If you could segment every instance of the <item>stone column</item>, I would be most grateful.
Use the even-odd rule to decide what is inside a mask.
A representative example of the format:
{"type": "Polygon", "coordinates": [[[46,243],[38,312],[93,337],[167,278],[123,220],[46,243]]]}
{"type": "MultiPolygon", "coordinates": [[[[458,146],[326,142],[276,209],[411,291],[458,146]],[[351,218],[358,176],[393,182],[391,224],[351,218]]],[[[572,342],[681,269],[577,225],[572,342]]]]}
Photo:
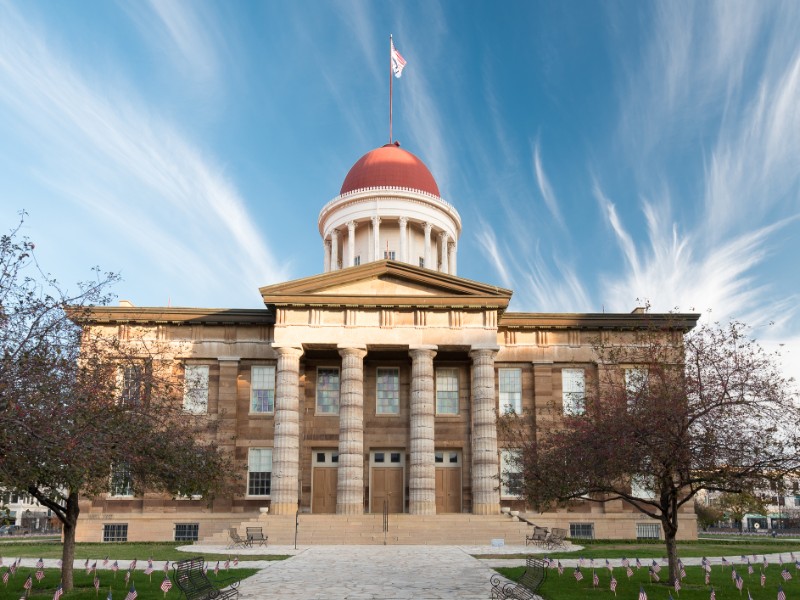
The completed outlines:
{"type": "Polygon", "coordinates": [[[447,232],[442,232],[439,234],[440,240],[441,260],[441,264],[440,271],[446,274],[448,273],[448,258],[447,254],[449,235],[447,232]]]}
{"type": "Polygon", "coordinates": [[[378,216],[372,216],[373,232],[373,252],[375,261],[382,259],[381,253],[380,242],[380,226],[381,218],[378,216]]]}
{"type": "Polygon", "coordinates": [[[399,232],[400,237],[399,244],[399,260],[407,263],[409,262],[408,258],[407,239],[407,231],[408,217],[400,217],[399,222],[400,229],[399,232]]]}
{"type": "Polygon", "coordinates": [[[339,233],[337,229],[333,229],[331,232],[331,263],[330,270],[334,271],[339,269],[338,263],[339,261],[339,255],[338,251],[339,243],[339,238],[338,240],[339,233]]]}
{"type": "Polygon", "coordinates": [[[323,243],[324,243],[324,272],[328,272],[332,269],[330,268],[331,262],[331,244],[330,240],[325,239],[323,243]]]}
{"type": "Polygon", "coordinates": [[[278,354],[276,378],[276,395],[275,402],[273,458],[271,488],[271,504],[270,513],[275,514],[295,514],[298,508],[299,446],[299,361],[303,351],[301,347],[275,347],[278,354]]]}
{"type": "Polygon", "coordinates": [[[457,246],[455,242],[449,242],[449,274],[454,275],[454,277],[457,273],[456,262],[457,264],[456,257],[457,246]]]}
{"type": "Polygon", "coordinates": [[[472,359],[472,383],[471,387],[472,421],[472,474],[473,514],[499,514],[500,502],[498,486],[499,464],[497,442],[497,429],[495,411],[495,381],[494,358],[500,348],[494,347],[474,348],[469,352],[472,359]]]}
{"type": "Polygon", "coordinates": [[[348,231],[348,247],[347,266],[350,267],[354,266],[355,254],[355,236],[356,224],[353,220],[347,223],[348,231]]]}
{"type": "Polygon", "coordinates": [[[424,267],[426,268],[435,270],[435,266],[432,262],[431,255],[431,238],[432,224],[426,222],[424,225],[424,267]]]}
{"type": "Polygon", "coordinates": [[[410,348],[409,353],[412,359],[410,411],[410,456],[409,479],[409,514],[431,515],[436,513],[435,487],[434,436],[434,424],[435,404],[433,359],[436,354],[436,346],[420,346],[410,348]]]}
{"type": "Polygon", "coordinates": [[[339,410],[339,453],[336,514],[363,514],[364,482],[363,437],[363,359],[367,352],[366,348],[346,347],[339,347],[339,353],[342,359],[342,371],[339,410]]]}

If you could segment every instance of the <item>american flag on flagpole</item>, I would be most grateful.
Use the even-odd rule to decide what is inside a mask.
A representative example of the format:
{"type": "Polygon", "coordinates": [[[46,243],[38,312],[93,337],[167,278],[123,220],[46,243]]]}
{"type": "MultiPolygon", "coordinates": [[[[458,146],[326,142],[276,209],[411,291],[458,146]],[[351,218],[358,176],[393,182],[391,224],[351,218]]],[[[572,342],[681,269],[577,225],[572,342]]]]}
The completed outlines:
{"type": "Polygon", "coordinates": [[[10,571],[8,568],[4,573],[2,577],[3,581],[3,583],[7,585],[7,584],[9,580],[10,571]]]}
{"type": "Polygon", "coordinates": [[[640,590],[638,598],[638,600],[647,600],[647,595],[643,587],[644,586],[640,586],[640,590]]]}
{"type": "Polygon", "coordinates": [[[657,582],[661,581],[660,580],[660,578],[657,572],[651,567],[649,569],[649,576],[657,582]]]}
{"type": "Polygon", "coordinates": [[[786,581],[792,580],[792,576],[788,570],[789,569],[784,568],[781,572],[781,577],[786,581]]]}
{"type": "Polygon", "coordinates": [[[36,564],[36,568],[39,569],[43,568],[44,567],[44,563],[43,558],[41,558],[37,560],[36,564]]]}
{"type": "Polygon", "coordinates": [[[674,583],[674,588],[677,594],[678,593],[679,593],[681,588],[680,579],[681,578],[675,578],[674,583]]]}
{"type": "Polygon", "coordinates": [[[765,587],[766,577],[764,572],[762,571],[761,570],[760,579],[760,583],[761,587],[765,587]]]}
{"type": "Polygon", "coordinates": [[[31,589],[33,584],[32,579],[32,578],[29,574],[29,576],[25,582],[23,587],[25,588],[23,589],[29,590],[31,589]]]}
{"type": "Polygon", "coordinates": [[[557,564],[557,568],[559,575],[559,576],[563,575],[563,571],[564,569],[562,563],[560,563],[560,559],[557,564]]]}
{"type": "Polygon", "coordinates": [[[53,597],[53,600],[59,600],[63,594],[63,588],[61,584],[60,583],[56,590],[53,597]]]}
{"type": "Polygon", "coordinates": [[[612,574],[610,582],[610,590],[614,592],[616,597],[617,580],[615,578],[613,574],[612,574]]]}
{"type": "Polygon", "coordinates": [[[743,588],[743,579],[739,576],[738,575],[735,581],[735,582],[737,589],[741,592],[743,588]]]}
{"type": "Polygon", "coordinates": [[[633,576],[634,573],[632,569],[631,569],[630,566],[626,567],[626,574],[629,578],[633,576]]]}
{"type": "Polygon", "coordinates": [[[166,573],[168,573],[169,569],[169,561],[167,560],[164,565],[163,570],[166,573]]]}
{"type": "Polygon", "coordinates": [[[236,555],[233,562],[234,566],[237,566],[239,562],[239,560],[238,555],[236,555]]]}
{"type": "Polygon", "coordinates": [[[96,595],[99,591],[100,583],[100,581],[95,571],[95,576],[93,581],[93,585],[96,591],[96,595]]]}
{"type": "Polygon", "coordinates": [[[583,575],[580,570],[580,567],[576,566],[574,573],[574,578],[575,576],[576,581],[580,581],[583,579],[583,575]]]}
{"type": "Polygon", "coordinates": [[[390,43],[391,61],[393,73],[396,78],[400,78],[403,70],[406,66],[407,62],[397,50],[393,43],[393,39],[390,39],[390,43]]]}
{"type": "Polygon", "coordinates": [[[125,600],[136,600],[136,599],[138,595],[135,589],[133,582],[131,582],[131,586],[127,595],[126,596],[125,600]]]}
{"type": "Polygon", "coordinates": [[[710,596],[710,600],[716,600],[716,593],[712,585],[710,596]]]}
{"type": "Polygon", "coordinates": [[[172,587],[172,583],[168,576],[165,573],[165,577],[160,587],[160,589],[164,592],[165,596],[166,594],[172,587]]]}
{"type": "Polygon", "coordinates": [[[781,585],[779,585],[778,589],[777,600],[786,600],[786,595],[781,585]]]}
{"type": "Polygon", "coordinates": [[[41,581],[45,576],[45,574],[43,570],[42,569],[38,569],[35,574],[37,581],[41,581]]]}
{"type": "Polygon", "coordinates": [[[593,571],[593,579],[592,577],[593,586],[595,587],[599,586],[599,578],[596,572],[597,571],[593,571]]]}

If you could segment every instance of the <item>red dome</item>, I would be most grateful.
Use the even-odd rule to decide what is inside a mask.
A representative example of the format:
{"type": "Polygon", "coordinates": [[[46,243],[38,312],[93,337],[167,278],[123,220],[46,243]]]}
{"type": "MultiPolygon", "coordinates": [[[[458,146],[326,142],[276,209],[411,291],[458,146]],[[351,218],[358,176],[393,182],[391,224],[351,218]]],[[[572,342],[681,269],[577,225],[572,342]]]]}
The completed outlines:
{"type": "Polygon", "coordinates": [[[439,189],[431,173],[421,160],[409,152],[393,144],[388,144],[382,147],[372,150],[360,158],[349,171],[340,190],[340,195],[364,188],[377,187],[400,187],[413,189],[439,196],[439,189]]]}

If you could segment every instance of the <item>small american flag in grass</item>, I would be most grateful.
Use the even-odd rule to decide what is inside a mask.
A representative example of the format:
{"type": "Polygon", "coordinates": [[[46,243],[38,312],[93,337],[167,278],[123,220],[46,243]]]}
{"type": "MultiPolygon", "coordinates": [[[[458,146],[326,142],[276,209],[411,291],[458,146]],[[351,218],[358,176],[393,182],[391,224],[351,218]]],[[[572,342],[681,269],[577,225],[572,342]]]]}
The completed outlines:
{"type": "Polygon", "coordinates": [[[579,567],[576,567],[574,574],[576,581],[580,581],[583,579],[583,575],[581,572],[579,567]]]}
{"type": "Polygon", "coordinates": [[[161,584],[160,588],[164,593],[165,595],[172,587],[172,583],[168,576],[165,573],[165,578],[161,584]]]}

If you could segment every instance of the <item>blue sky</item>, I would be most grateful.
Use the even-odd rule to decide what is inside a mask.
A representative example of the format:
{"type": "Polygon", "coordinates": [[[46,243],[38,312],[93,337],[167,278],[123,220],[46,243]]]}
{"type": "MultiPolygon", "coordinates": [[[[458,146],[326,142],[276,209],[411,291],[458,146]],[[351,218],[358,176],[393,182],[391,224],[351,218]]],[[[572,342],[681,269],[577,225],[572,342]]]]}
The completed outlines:
{"type": "Polygon", "coordinates": [[[464,224],[459,251],[459,275],[515,290],[511,309],[529,311],[628,311],[647,298],[656,310],[698,310],[718,319],[743,318],[772,348],[780,345],[799,368],[800,220],[800,3],[795,1],[645,2],[320,2],[0,1],[0,224],[10,229],[20,209],[28,211],[24,232],[37,244],[39,261],[63,283],[85,279],[94,264],[124,276],[115,292],[139,305],[259,307],[258,286],[322,272],[323,248],[316,226],[319,209],[336,195],[349,168],[362,154],[388,141],[388,33],[409,64],[395,87],[394,137],[429,166],[445,198],[459,209],[464,224]]]}

